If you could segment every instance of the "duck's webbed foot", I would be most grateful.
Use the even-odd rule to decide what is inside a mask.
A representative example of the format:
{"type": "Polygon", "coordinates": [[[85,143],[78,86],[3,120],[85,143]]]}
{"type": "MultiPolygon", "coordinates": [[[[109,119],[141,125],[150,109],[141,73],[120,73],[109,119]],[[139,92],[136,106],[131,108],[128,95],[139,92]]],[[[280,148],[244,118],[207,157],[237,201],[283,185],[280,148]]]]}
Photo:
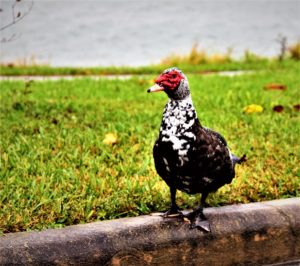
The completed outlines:
{"type": "Polygon", "coordinates": [[[198,215],[192,223],[191,222],[190,228],[192,229],[196,228],[202,230],[206,232],[210,232],[211,231],[210,228],[210,224],[208,220],[205,220],[201,219],[198,215]]]}
{"type": "Polygon", "coordinates": [[[203,212],[203,207],[201,206],[191,212],[186,215],[185,217],[189,219],[191,223],[190,226],[191,229],[197,228],[206,232],[210,232],[210,225],[208,221],[203,212]]]}
{"type": "Polygon", "coordinates": [[[180,210],[177,205],[175,206],[171,206],[171,207],[168,211],[163,214],[162,215],[163,218],[169,218],[178,217],[182,217],[182,218],[184,217],[182,212],[180,210]]]}
{"type": "Polygon", "coordinates": [[[200,206],[195,209],[191,212],[186,215],[185,217],[189,219],[191,223],[190,226],[191,229],[197,228],[206,232],[210,232],[210,225],[208,221],[203,212],[203,206],[207,206],[206,199],[208,195],[208,193],[206,192],[202,193],[202,194],[200,206]]]}

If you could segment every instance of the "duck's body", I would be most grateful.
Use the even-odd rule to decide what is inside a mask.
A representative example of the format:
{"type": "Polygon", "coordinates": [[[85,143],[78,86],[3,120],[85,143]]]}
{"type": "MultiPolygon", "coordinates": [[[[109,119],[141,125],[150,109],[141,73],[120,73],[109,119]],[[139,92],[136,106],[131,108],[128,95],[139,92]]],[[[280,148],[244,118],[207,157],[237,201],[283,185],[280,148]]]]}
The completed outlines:
{"type": "Polygon", "coordinates": [[[190,194],[202,193],[201,206],[197,210],[203,219],[202,207],[208,194],[215,191],[222,186],[231,182],[235,175],[234,167],[236,163],[242,162],[245,158],[239,159],[231,153],[224,138],[218,133],[202,126],[199,121],[189,91],[187,79],[180,70],[173,68],[164,71],[157,81],[157,84],[154,90],[164,90],[170,98],[164,110],[159,136],[155,143],[153,151],[155,166],[158,173],[170,188],[171,193],[172,205],[167,215],[171,214],[178,213],[178,208],[175,201],[176,190],[180,190],[190,194]],[[171,90],[169,84],[172,84],[172,80],[176,80],[177,73],[181,79],[177,85],[173,85],[171,90]]]}
{"type": "Polygon", "coordinates": [[[197,116],[190,97],[181,101],[176,101],[170,100],[166,106],[160,130],[160,134],[154,146],[153,152],[156,169],[159,174],[169,186],[174,186],[179,190],[183,191],[189,194],[204,193],[215,191],[226,183],[230,183],[234,175],[234,166],[231,159],[229,150],[222,140],[212,131],[206,129],[201,126],[197,116]]]}

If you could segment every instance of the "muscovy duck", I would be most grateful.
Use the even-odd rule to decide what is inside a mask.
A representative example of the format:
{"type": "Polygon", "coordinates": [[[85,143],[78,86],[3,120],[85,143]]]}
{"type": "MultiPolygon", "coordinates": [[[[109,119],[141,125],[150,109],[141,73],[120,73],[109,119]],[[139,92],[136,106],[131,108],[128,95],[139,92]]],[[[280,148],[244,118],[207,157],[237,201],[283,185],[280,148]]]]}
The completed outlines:
{"type": "Polygon", "coordinates": [[[171,207],[164,215],[164,217],[183,216],[176,203],[176,189],[191,194],[202,193],[200,206],[185,216],[191,221],[191,228],[198,228],[206,231],[210,231],[209,224],[203,213],[203,208],[206,204],[206,199],[209,193],[214,192],[222,186],[231,182],[235,175],[235,165],[246,161],[246,156],[244,155],[240,158],[231,153],[223,136],[217,132],[201,125],[198,118],[194,107],[192,101],[187,78],[182,71],[174,67],[165,70],[155,81],[155,85],[148,89],[148,92],[154,92],[163,91],[168,95],[169,99],[164,109],[162,121],[160,128],[159,136],[155,143],[153,150],[154,161],[157,172],[170,188],[171,200],[171,207]]]}

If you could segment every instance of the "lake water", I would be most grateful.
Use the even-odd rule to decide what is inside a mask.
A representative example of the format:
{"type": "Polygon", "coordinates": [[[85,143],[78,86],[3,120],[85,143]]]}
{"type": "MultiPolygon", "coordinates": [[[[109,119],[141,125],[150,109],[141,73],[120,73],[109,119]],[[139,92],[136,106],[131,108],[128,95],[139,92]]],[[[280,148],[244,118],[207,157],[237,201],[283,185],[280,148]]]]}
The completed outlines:
{"type": "MultiPolygon", "coordinates": [[[[233,55],[237,57],[242,55],[246,49],[261,55],[273,56],[278,54],[280,45],[277,41],[279,34],[287,37],[289,44],[300,40],[300,0],[208,0],[204,1],[184,0],[145,0],[127,1],[123,0],[75,1],[41,1],[35,1],[31,12],[23,20],[11,27],[1,32],[1,39],[7,38],[13,34],[17,36],[16,40],[1,44],[0,55],[1,62],[9,62],[24,59],[28,62],[47,63],[57,66],[134,65],[133,66],[159,62],[161,58],[172,53],[187,53],[195,42],[201,47],[211,53],[224,52],[229,48],[233,48],[233,55]]],[[[0,12],[1,26],[11,19],[11,1],[1,1],[0,8],[4,11],[0,12]]],[[[19,9],[24,13],[30,2],[21,0],[19,9]]]]}

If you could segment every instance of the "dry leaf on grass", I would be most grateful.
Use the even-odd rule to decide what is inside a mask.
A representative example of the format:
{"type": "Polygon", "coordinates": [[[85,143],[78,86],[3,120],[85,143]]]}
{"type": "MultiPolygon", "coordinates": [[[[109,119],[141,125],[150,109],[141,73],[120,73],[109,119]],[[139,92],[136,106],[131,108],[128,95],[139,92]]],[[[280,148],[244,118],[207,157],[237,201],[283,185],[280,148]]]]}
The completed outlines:
{"type": "Polygon", "coordinates": [[[295,104],[293,107],[295,111],[300,111],[300,104],[295,104]]]}
{"type": "Polygon", "coordinates": [[[107,133],[105,136],[105,137],[103,141],[103,143],[107,144],[108,145],[112,145],[117,143],[118,142],[117,135],[113,133],[107,133]]]}
{"type": "Polygon", "coordinates": [[[271,83],[270,84],[266,84],[264,87],[264,89],[269,90],[286,90],[287,88],[287,86],[283,84],[271,83]]]}
{"type": "Polygon", "coordinates": [[[276,105],[273,107],[273,111],[276,112],[280,113],[281,112],[285,109],[284,108],[282,105],[276,105]]]}
{"type": "Polygon", "coordinates": [[[248,113],[259,113],[264,111],[262,110],[264,110],[262,106],[254,104],[249,104],[251,105],[246,106],[243,108],[243,112],[248,113]]]}

